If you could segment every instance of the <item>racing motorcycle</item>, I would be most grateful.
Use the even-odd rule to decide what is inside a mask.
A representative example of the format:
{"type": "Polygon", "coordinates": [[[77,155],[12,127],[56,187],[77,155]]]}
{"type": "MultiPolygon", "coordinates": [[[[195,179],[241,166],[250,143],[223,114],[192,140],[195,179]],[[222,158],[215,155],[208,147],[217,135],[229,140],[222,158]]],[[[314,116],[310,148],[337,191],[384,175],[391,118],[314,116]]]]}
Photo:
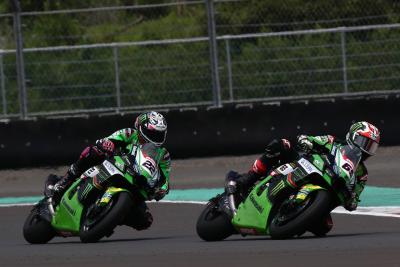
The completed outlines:
{"type": "Polygon", "coordinates": [[[323,236],[331,230],[332,224],[330,213],[336,206],[344,206],[355,187],[356,178],[355,171],[361,159],[361,150],[347,145],[340,145],[332,149],[331,153],[319,153],[315,151],[308,153],[298,153],[297,160],[280,166],[272,171],[268,176],[264,178],[251,189],[248,195],[238,190],[229,190],[230,185],[235,185],[234,181],[228,179],[225,192],[209,200],[205,208],[199,216],[196,227],[198,236],[205,241],[218,241],[238,233],[242,235],[269,235],[274,239],[284,239],[303,235],[307,230],[317,236],[323,236]]]}
{"type": "Polygon", "coordinates": [[[99,165],[89,169],[76,181],[70,187],[63,195],[57,206],[50,192],[51,187],[61,178],[55,175],[50,175],[45,183],[44,198],[35,205],[25,221],[23,228],[23,233],[25,240],[32,244],[41,243],[46,243],[56,236],[79,236],[82,242],[96,242],[106,236],[111,236],[116,226],[126,224],[133,219],[137,199],[151,199],[156,189],[156,185],[163,181],[158,167],[156,147],[152,144],[147,144],[133,148],[131,153],[115,155],[108,158],[99,165]]]}

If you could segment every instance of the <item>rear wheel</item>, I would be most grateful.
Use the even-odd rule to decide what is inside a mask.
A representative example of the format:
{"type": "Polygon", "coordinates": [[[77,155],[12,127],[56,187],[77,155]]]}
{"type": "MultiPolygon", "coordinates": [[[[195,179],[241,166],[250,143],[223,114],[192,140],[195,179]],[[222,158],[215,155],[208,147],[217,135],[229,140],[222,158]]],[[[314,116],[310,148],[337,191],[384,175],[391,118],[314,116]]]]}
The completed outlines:
{"type": "Polygon", "coordinates": [[[217,204],[213,202],[209,202],[206,207],[200,215],[197,222],[196,229],[198,236],[202,239],[206,241],[219,241],[224,239],[235,233],[235,230],[228,215],[225,213],[218,210],[217,204]]]}
{"type": "Polygon", "coordinates": [[[35,207],[30,213],[27,218],[24,224],[23,229],[23,235],[26,241],[32,244],[43,244],[48,242],[57,234],[49,222],[40,217],[38,213],[38,207],[35,207]]]}
{"type": "Polygon", "coordinates": [[[326,217],[329,214],[331,205],[331,196],[326,190],[317,190],[319,191],[312,192],[305,201],[301,205],[290,208],[286,207],[287,202],[284,202],[277,213],[272,220],[269,227],[271,237],[274,239],[285,239],[303,233],[312,225],[326,217]]]}
{"type": "Polygon", "coordinates": [[[107,205],[103,207],[99,207],[95,204],[89,207],[84,214],[82,221],[80,233],[80,238],[82,242],[87,243],[91,243],[99,241],[103,236],[109,236],[113,233],[113,229],[118,225],[122,223],[127,213],[132,207],[132,200],[128,192],[121,192],[113,197],[107,205]]]}

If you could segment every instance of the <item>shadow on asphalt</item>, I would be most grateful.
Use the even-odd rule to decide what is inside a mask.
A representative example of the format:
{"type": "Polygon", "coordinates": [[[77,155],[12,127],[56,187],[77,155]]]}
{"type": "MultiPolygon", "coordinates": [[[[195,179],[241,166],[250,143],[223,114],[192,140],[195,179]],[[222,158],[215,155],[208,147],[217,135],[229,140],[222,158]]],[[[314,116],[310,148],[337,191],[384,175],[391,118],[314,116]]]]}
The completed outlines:
{"type": "MultiPolygon", "coordinates": [[[[329,234],[326,236],[319,237],[317,236],[305,236],[297,237],[286,239],[276,239],[277,241],[286,240],[298,240],[319,239],[325,239],[343,237],[347,237],[366,236],[370,235],[389,234],[386,232],[373,232],[369,233],[357,233],[337,234],[329,234]]],[[[265,240],[269,240],[273,241],[276,240],[268,236],[256,237],[250,236],[246,237],[237,237],[225,240],[222,241],[226,242],[230,242],[229,241],[233,242],[240,241],[250,241],[265,240]]]]}
{"type": "MultiPolygon", "coordinates": [[[[57,240],[53,240],[55,241],[44,244],[30,244],[26,243],[25,245],[44,246],[49,245],[54,246],[52,245],[57,245],[78,244],[91,244],[112,243],[133,242],[138,242],[138,241],[142,242],[144,241],[161,240],[176,239],[176,236],[168,236],[166,237],[159,237],[139,238],[119,239],[111,239],[101,240],[95,243],[83,243],[79,240],[64,241],[58,242],[57,240]]],[[[75,238],[77,237],[73,237],[71,238],[75,238]]]]}

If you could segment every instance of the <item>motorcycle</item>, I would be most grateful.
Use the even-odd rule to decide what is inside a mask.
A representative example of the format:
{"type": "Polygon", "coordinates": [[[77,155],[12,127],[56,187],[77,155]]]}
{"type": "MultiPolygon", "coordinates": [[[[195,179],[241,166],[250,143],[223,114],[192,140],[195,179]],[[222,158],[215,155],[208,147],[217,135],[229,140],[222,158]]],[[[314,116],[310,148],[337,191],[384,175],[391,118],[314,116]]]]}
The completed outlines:
{"type": "Polygon", "coordinates": [[[55,201],[50,189],[61,178],[55,175],[50,175],[45,183],[44,198],[35,205],[28,216],[23,227],[23,234],[26,241],[33,244],[40,244],[47,243],[56,236],[66,237],[71,236],[79,236],[81,241],[85,243],[98,241],[103,237],[112,235],[115,227],[125,224],[134,219],[135,209],[144,200],[151,199],[157,185],[162,180],[158,165],[156,147],[150,143],[139,147],[131,146],[132,153],[121,153],[109,157],[100,164],[89,169],[68,188],[59,201],[55,201]]]}
{"type": "Polygon", "coordinates": [[[280,166],[271,172],[251,189],[248,195],[238,190],[229,190],[230,186],[235,185],[235,180],[228,180],[225,192],[209,200],[205,208],[199,216],[196,227],[198,236],[205,241],[217,241],[225,239],[233,234],[250,235],[268,235],[273,239],[284,239],[303,235],[307,230],[317,236],[324,236],[331,230],[332,226],[330,212],[338,206],[345,206],[355,187],[356,178],[355,171],[361,159],[361,150],[347,145],[340,145],[333,148],[331,153],[325,153],[313,151],[309,153],[298,153],[297,160],[280,166]]]}

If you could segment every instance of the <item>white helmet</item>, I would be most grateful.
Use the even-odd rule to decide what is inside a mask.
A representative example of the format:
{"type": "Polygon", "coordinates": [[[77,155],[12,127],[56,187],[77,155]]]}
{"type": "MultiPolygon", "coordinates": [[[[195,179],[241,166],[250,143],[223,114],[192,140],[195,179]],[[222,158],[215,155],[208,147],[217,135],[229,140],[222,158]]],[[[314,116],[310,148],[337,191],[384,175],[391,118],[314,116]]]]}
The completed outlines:
{"type": "Polygon", "coordinates": [[[167,124],[165,119],[163,115],[159,113],[154,111],[150,111],[142,114],[137,117],[135,123],[135,127],[138,131],[140,138],[147,142],[153,143],[157,146],[162,146],[166,139],[167,129],[167,124]]]}

